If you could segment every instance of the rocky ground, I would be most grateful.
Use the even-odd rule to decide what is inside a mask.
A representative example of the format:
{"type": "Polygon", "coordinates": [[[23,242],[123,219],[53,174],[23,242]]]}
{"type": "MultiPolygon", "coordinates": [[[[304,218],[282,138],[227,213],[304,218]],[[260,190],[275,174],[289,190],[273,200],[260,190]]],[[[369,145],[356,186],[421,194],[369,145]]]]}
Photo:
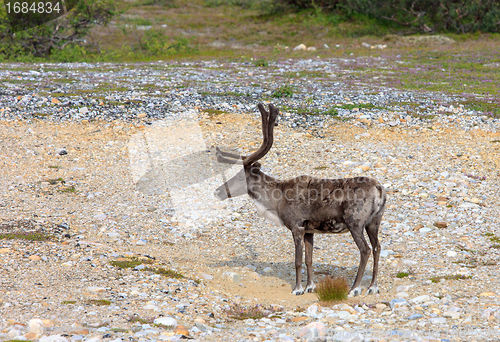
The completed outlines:
{"type": "MultiPolygon", "coordinates": [[[[496,269],[500,257],[498,156],[500,120],[462,107],[458,96],[402,91],[367,82],[342,83],[341,76],[348,73],[340,60],[289,60],[258,68],[244,63],[203,62],[186,64],[77,64],[3,65],[0,72],[3,81],[0,96],[0,162],[2,173],[0,180],[0,340],[77,341],[153,341],[189,339],[204,341],[295,341],[325,339],[331,341],[496,341],[500,335],[500,292],[496,269]],[[378,295],[356,297],[326,306],[313,294],[291,296],[294,279],[292,234],[259,217],[248,197],[217,202],[212,194],[214,189],[238,169],[215,165],[214,145],[244,154],[257,149],[261,141],[260,122],[255,106],[258,101],[275,103],[282,111],[272,150],[262,161],[264,171],[281,179],[305,174],[332,178],[365,175],[376,178],[388,189],[388,202],[380,233],[382,252],[378,295]],[[279,97],[280,84],[292,85],[290,97],[279,97]]],[[[343,276],[352,282],[360,257],[350,235],[316,236],[314,263],[316,279],[326,275],[343,276]]],[[[369,269],[362,284],[366,287],[372,273],[369,269]]]]}

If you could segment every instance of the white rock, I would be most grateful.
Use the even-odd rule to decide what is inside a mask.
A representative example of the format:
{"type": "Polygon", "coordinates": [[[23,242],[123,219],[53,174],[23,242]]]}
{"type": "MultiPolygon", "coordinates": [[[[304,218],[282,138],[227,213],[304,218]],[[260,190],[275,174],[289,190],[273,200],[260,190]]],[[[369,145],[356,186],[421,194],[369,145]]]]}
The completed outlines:
{"type": "Polygon", "coordinates": [[[270,267],[265,267],[267,268],[264,268],[263,272],[267,274],[269,274],[275,271],[270,267]]]}
{"type": "Polygon", "coordinates": [[[240,275],[234,272],[226,272],[223,274],[226,278],[226,279],[230,280],[234,282],[238,282],[242,280],[241,279],[240,275]]]}
{"type": "Polygon", "coordinates": [[[37,341],[42,342],[67,342],[69,341],[65,338],[59,335],[53,335],[49,336],[43,336],[37,341]]]}
{"type": "Polygon", "coordinates": [[[455,319],[459,319],[460,317],[460,312],[448,311],[447,311],[443,313],[443,317],[455,319]]]}
{"type": "Polygon", "coordinates": [[[16,329],[11,329],[7,334],[8,337],[12,339],[13,338],[19,335],[20,335],[20,331],[16,329]]]}
{"type": "Polygon", "coordinates": [[[410,300],[411,303],[414,304],[420,304],[426,302],[430,300],[430,296],[428,295],[423,295],[416,297],[410,300]]]}
{"type": "Polygon", "coordinates": [[[429,318],[429,322],[432,324],[446,324],[446,322],[447,322],[445,318],[441,317],[436,317],[434,318],[429,318]]]}
{"type": "Polygon", "coordinates": [[[309,317],[314,317],[317,313],[319,309],[318,305],[314,304],[310,306],[309,306],[306,311],[306,315],[311,316],[309,317]]]}
{"type": "Polygon", "coordinates": [[[300,44],[297,46],[292,50],[300,51],[301,50],[306,50],[307,48],[305,44],[300,44]]]}
{"type": "Polygon", "coordinates": [[[44,331],[44,325],[42,320],[40,319],[31,319],[28,323],[28,332],[30,333],[34,333],[38,335],[43,335],[44,331]]]}
{"type": "Polygon", "coordinates": [[[174,318],[170,317],[159,317],[161,318],[156,318],[153,323],[159,325],[173,327],[177,326],[177,322],[174,318]]]}
{"type": "Polygon", "coordinates": [[[446,255],[449,257],[455,257],[459,254],[455,251],[447,251],[446,255]]]}
{"type": "Polygon", "coordinates": [[[307,47],[306,50],[309,51],[315,51],[318,49],[315,47],[307,47]]]}
{"type": "Polygon", "coordinates": [[[326,329],[323,323],[319,322],[312,322],[307,325],[301,329],[299,330],[298,335],[302,340],[312,341],[316,341],[317,340],[325,337],[326,333],[326,329]]]}
{"type": "Polygon", "coordinates": [[[87,107],[83,107],[79,109],[79,113],[81,114],[85,114],[89,112],[88,108],[87,107]]]}
{"type": "Polygon", "coordinates": [[[244,267],[244,268],[249,270],[253,272],[256,270],[256,267],[252,265],[249,264],[244,267]]]}

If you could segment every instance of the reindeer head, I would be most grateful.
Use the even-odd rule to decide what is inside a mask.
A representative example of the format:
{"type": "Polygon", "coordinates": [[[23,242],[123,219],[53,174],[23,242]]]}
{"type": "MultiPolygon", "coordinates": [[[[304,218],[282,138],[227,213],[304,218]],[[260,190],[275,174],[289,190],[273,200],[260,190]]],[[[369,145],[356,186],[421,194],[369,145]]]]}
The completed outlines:
{"type": "Polygon", "coordinates": [[[279,110],[271,104],[269,106],[269,112],[266,111],[263,104],[259,103],[258,108],[261,114],[262,124],[263,142],[259,149],[255,152],[248,156],[242,156],[221,151],[217,147],[217,161],[221,163],[236,164],[243,165],[243,169],[237,173],[237,174],[215,190],[215,197],[220,200],[224,200],[228,198],[240,196],[248,193],[249,185],[253,179],[259,177],[261,164],[256,162],[266,155],[272,146],[273,142],[273,131],[279,110]]]}

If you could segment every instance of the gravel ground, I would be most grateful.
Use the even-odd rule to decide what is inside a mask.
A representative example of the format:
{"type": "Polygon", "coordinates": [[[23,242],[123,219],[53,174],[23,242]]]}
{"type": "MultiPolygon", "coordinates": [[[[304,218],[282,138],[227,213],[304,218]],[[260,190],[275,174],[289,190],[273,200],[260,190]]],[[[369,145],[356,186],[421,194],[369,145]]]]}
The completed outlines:
{"type": "MultiPolygon", "coordinates": [[[[500,121],[457,105],[461,99],[443,94],[402,91],[375,85],[374,81],[342,82],[348,71],[341,67],[350,60],[317,60],[286,60],[258,68],[244,63],[201,62],[178,64],[78,64],[2,65],[0,97],[0,162],[2,166],[0,210],[0,256],[0,340],[79,341],[157,341],[187,338],[203,341],[296,341],[324,339],[331,341],[495,341],[500,335],[500,292],[496,269],[500,256],[498,154],[500,121]],[[320,306],[315,295],[291,296],[294,283],[293,246],[290,232],[258,217],[252,203],[245,197],[218,203],[212,194],[215,188],[239,169],[214,164],[214,145],[245,154],[260,146],[260,124],[255,106],[258,101],[272,102],[282,109],[273,149],[262,161],[264,171],[281,179],[305,174],[331,178],[365,175],[377,178],[388,190],[388,203],[380,233],[382,253],[378,295],[356,297],[328,306],[320,306]],[[265,318],[238,320],[233,315],[246,306],[265,313],[265,318]],[[272,97],[281,84],[292,81],[292,97],[272,97]],[[48,241],[30,241],[25,238],[49,237],[48,241]],[[314,115],[300,115],[305,109],[314,115]]],[[[349,235],[317,236],[314,258],[315,278],[328,274],[354,279],[360,254],[349,235]]],[[[365,287],[370,279],[369,269],[363,283],[365,287]]]]}

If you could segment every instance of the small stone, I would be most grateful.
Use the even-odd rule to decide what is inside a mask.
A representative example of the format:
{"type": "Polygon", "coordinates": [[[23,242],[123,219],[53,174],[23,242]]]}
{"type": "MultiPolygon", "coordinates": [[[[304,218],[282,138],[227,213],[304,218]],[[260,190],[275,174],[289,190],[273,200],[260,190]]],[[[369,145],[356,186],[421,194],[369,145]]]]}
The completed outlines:
{"type": "Polygon", "coordinates": [[[87,114],[89,111],[87,107],[83,107],[79,109],[79,113],[82,114],[87,114]]]}
{"type": "Polygon", "coordinates": [[[446,255],[449,257],[455,257],[459,254],[455,251],[447,251],[446,255]]]}
{"type": "Polygon", "coordinates": [[[314,304],[310,306],[309,306],[306,311],[306,315],[307,315],[311,317],[317,316],[316,315],[319,309],[318,305],[314,304]]]}
{"type": "Polygon", "coordinates": [[[207,327],[203,322],[200,322],[195,320],[195,326],[202,332],[206,332],[208,328],[207,327]]]}
{"type": "Polygon", "coordinates": [[[87,335],[91,332],[87,329],[85,328],[82,328],[74,330],[70,333],[73,335],[87,335]]]}
{"type": "Polygon", "coordinates": [[[441,317],[436,317],[434,318],[429,318],[429,322],[432,324],[446,324],[446,322],[447,322],[445,318],[441,317]]]}
{"type": "Polygon", "coordinates": [[[263,272],[267,274],[269,274],[275,271],[270,267],[265,267],[267,268],[264,268],[263,272]]]}
{"type": "Polygon", "coordinates": [[[479,294],[479,296],[484,297],[488,297],[495,296],[495,293],[493,292],[483,292],[479,294]]]}
{"type": "Polygon", "coordinates": [[[101,220],[101,221],[106,219],[107,218],[106,214],[102,213],[97,213],[99,214],[94,215],[94,219],[101,220]]]}
{"type": "Polygon", "coordinates": [[[27,258],[33,261],[40,261],[41,259],[41,257],[37,255],[32,255],[27,258]]]}
{"type": "Polygon", "coordinates": [[[37,335],[42,335],[44,332],[44,325],[41,319],[32,319],[28,321],[28,331],[29,333],[33,333],[37,335]]]}
{"type": "Polygon", "coordinates": [[[144,118],[148,115],[145,113],[140,113],[136,116],[139,118],[144,118]]]}
{"type": "Polygon", "coordinates": [[[479,204],[480,202],[481,201],[477,198],[475,197],[471,199],[470,202],[475,204],[479,204]]]}
{"type": "Polygon", "coordinates": [[[307,47],[306,50],[309,51],[315,51],[318,49],[315,47],[307,47]]]}
{"type": "Polygon", "coordinates": [[[171,327],[175,327],[177,326],[177,322],[174,318],[170,317],[159,317],[161,318],[156,318],[153,323],[159,325],[167,326],[171,327]]]}
{"type": "Polygon", "coordinates": [[[419,304],[424,303],[430,300],[430,296],[428,295],[421,295],[423,296],[419,296],[412,299],[409,301],[413,304],[419,304]]]}
{"type": "Polygon", "coordinates": [[[414,320],[422,318],[424,316],[421,314],[414,314],[410,315],[407,319],[410,320],[414,320]]]}
{"type": "Polygon", "coordinates": [[[360,168],[364,171],[366,172],[366,171],[370,170],[370,166],[366,165],[362,165],[360,168]]]}
{"type": "Polygon", "coordinates": [[[392,310],[400,308],[400,307],[408,305],[407,301],[405,299],[401,298],[397,298],[390,301],[390,306],[392,310]]]}
{"type": "Polygon", "coordinates": [[[40,335],[31,332],[26,334],[25,333],[24,338],[26,338],[26,340],[31,340],[38,339],[38,338],[40,335]]]}
{"type": "Polygon", "coordinates": [[[302,51],[307,49],[306,45],[304,44],[300,44],[293,49],[293,50],[298,51],[302,51]]]}
{"type": "Polygon", "coordinates": [[[104,292],[106,289],[103,287],[94,286],[90,286],[88,287],[87,288],[87,289],[89,292],[98,293],[104,292]]]}
{"type": "Polygon", "coordinates": [[[300,316],[298,317],[294,317],[289,320],[292,322],[297,322],[304,321],[309,319],[308,317],[300,316]]]}
{"type": "Polygon", "coordinates": [[[11,249],[7,248],[0,248],[0,254],[2,254],[11,252],[11,249]]]}
{"type": "Polygon", "coordinates": [[[56,98],[52,98],[51,102],[54,104],[60,104],[61,102],[56,98]]]}
{"type": "Polygon", "coordinates": [[[67,150],[63,148],[63,149],[58,150],[57,154],[60,155],[66,155],[69,153],[66,151],[67,150]]]}
{"type": "Polygon", "coordinates": [[[447,228],[448,226],[448,222],[440,221],[436,222],[433,225],[438,228],[447,228]]]}
{"type": "Polygon", "coordinates": [[[443,317],[455,319],[459,319],[460,317],[460,312],[451,311],[447,311],[443,313],[443,317]]]}
{"type": "Polygon", "coordinates": [[[49,336],[43,336],[37,341],[42,342],[68,342],[68,340],[66,338],[59,335],[53,335],[49,336]]]}
{"type": "Polygon", "coordinates": [[[300,329],[297,336],[303,340],[312,341],[323,338],[326,336],[326,329],[323,323],[319,322],[312,322],[307,325],[301,329],[300,329]]]}
{"type": "Polygon", "coordinates": [[[173,332],[178,335],[189,336],[189,331],[182,325],[178,325],[174,328],[173,332]]]}
{"type": "Polygon", "coordinates": [[[226,274],[225,272],[225,277],[229,280],[230,280],[236,283],[241,281],[241,279],[240,275],[234,272],[227,272],[226,274]]]}
{"type": "Polygon", "coordinates": [[[249,264],[244,267],[244,268],[249,270],[253,272],[256,270],[256,267],[252,265],[249,264]]]}

